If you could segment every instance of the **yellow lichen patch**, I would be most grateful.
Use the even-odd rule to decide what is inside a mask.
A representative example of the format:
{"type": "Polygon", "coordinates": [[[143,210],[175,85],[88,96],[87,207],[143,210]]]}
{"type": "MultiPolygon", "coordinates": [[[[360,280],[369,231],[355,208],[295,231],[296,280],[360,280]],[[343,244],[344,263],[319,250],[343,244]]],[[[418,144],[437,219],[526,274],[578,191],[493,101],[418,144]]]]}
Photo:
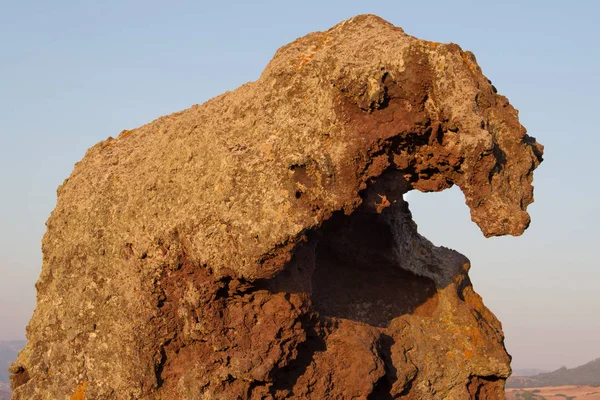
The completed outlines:
{"type": "Polygon", "coordinates": [[[75,393],[71,396],[70,400],[85,400],[85,389],[87,385],[87,382],[83,382],[83,384],[76,389],[75,393]]]}
{"type": "Polygon", "coordinates": [[[431,47],[434,49],[439,45],[441,44],[439,42],[427,41],[426,43],[431,47]]]}

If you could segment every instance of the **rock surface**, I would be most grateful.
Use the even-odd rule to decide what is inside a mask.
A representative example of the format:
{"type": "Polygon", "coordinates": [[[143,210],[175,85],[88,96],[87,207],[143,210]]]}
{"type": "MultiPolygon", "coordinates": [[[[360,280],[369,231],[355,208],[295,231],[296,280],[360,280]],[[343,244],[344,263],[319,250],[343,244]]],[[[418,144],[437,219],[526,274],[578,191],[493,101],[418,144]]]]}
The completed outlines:
{"type": "Polygon", "coordinates": [[[502,398],[510,368],[500,324],[473,290],[468,277],[469,261],[457,252],[434,245],[419,235],[403,196],[408,190],[439,191],[458,184],[474,219],[486,236],[523,233],[530,221],[525,207],[533,201],[532,172],[542,160],[542,148],[519,124],[516,111],[482,74],[474,56],[455,45],[418,40],[376,16],[362,14],[323,32],[312,33],[279,49],[259,79],[187,110],[164,117],[93,146],[58,190],[58,204],[48,220],[43,245],[43,269],[37,285],[38,304],[27,330],[29,342],[11,368],[14,399],[392,399],[437,399],[502,398]]]}

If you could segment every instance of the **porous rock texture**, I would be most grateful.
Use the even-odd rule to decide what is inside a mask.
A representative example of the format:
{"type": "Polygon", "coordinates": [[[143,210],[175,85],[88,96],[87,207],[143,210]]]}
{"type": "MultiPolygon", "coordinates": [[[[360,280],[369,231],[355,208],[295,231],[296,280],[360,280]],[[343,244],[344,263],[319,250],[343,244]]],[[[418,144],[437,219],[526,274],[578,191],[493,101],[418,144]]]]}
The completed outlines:
{"type": "Polygon", "coordinates": [[[410,190],[440,191],[458,184],[474,219],[485,235],[520,235],[530,222],[526,207],[533,201],[532,174],[542,159],[542,148],[519,124],[516,111],[482,74],[474,56],[457,45],[418,40],[374,15],[361,15],[345,21],[324,32],[311,33],[279,49],[258,80],[189,109],[164,117],[93,146],[58,190],[58,204],[48,220],[43,245],[43,267],[37,286],[38,304],[27,330],[29,342],[11,368],[14,399],[447,399],[504,398],[504,382],[511,372],[500,324],[473,290],[468,277],[469,261],[456,251],[434,245],[418,234],[403,194],[410,190]]]}

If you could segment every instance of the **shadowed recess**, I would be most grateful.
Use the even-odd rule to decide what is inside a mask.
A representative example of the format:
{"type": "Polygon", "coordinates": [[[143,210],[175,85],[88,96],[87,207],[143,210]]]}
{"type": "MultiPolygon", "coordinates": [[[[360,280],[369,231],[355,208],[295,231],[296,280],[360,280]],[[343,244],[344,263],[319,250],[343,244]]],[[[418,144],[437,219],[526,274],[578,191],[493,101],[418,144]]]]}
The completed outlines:
{"type": "Polygon", "coordinates": [[[406,313],[412,313],[416,307],[424,303],[436,293],[435,283],[431,279],[419,276],[398,266],[395,259],[393,238],[388,225],[379,214],[356,213],[349,217],[338,214],[324,227],[316,251],[316,267],[313,276],[313,289],[312,298],[316,309],[324,316],[344,318],[362,322],[379,327],[386,327],[392,319],[406,313]]]}

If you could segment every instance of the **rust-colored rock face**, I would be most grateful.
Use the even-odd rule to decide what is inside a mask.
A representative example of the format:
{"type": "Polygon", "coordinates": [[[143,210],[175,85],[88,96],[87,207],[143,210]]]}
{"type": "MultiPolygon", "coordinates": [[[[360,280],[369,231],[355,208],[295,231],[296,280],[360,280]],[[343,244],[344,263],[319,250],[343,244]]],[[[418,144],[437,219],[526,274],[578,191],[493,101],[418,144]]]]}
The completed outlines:
{"type": "Polygon", "coordinates": [[[62,186],[43,241],[44,263],[37,286],[38,304],[27,331],[29,343],[11,368],[14,399],[418,399],[504,399],[504,380],[511,374],[500,323],[484,306],[468,280],[469,260],[455,251],[435,246],[418,234],[403,194],[410,190],[439,191],[458,184],[474,219],[486,236],[523,233],[530,221],[525,207],[532,202],[532,173],[541,161],[542,149],[518,122],[517,112],[482,74],[473,55],[456,45],[420,41],[376,16],[362,15],[343,22],[325,32],[312,33],[280,49],[259,79],[198,106],[162,118],[93,146],[62,186]]]}

